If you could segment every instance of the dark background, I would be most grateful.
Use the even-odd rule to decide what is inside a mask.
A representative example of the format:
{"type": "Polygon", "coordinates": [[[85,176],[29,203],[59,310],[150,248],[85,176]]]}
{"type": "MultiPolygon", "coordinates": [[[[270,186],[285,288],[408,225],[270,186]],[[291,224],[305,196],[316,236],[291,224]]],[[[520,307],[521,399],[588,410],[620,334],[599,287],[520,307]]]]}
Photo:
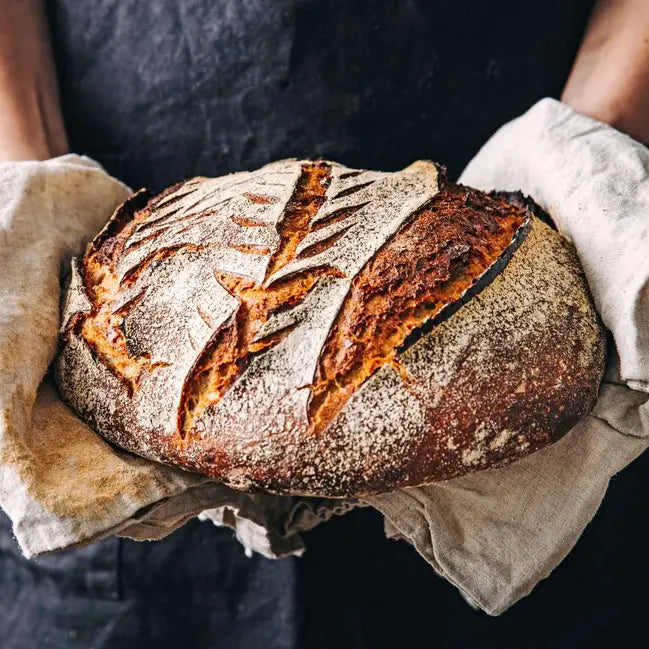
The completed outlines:
{"type": "MultiPolygon", "coordinates": [[[[194,174],[214,175],[249,168],[286,156],[327,157],[364,168],[397,169],[422,156],[446,163],[453,178],[494,130],[544,96],[559,96],[577,49],[592,2],[584,1],[264,0],[201,0],[144,2],[136,0],[58,0],[49,3],[65,115],[72,151],[91,155],[132,186],[156,189],[194,174]]],[[[306,535],[308,550],[304,558],[271,562],[259,557],[247,559],[229,531],[193,521],[161,543],[140,544],[112,538],[90,547],[30,562],[21,559],[4,517],[0,518],[0,648],[55,648],[288,647],[553,647],[587,648],[640,643],[644,634],[647,580],[645,517],[649,456],[645,455],[613,480],[603,506],[568,558],[529,596],[497,619],[471,609],[453,587],[438,577],[407,543],[384,540],[381,516],[368,508],[330,522],[306,535]]]]}

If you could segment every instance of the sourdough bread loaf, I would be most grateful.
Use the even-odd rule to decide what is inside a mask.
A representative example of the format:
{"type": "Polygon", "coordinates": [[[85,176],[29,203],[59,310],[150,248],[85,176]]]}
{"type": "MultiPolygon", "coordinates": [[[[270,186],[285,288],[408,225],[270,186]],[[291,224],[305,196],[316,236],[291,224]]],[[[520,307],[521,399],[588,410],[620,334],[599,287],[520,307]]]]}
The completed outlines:
{"type": "Polygon", "coordinates": [[[333,497],[359,496],[435,481],[510,462],[558,439],[593,407],[603,368],[603,333],[573,247],[545,222],[532,202],[519,195],[490,195],[448,182],[437,165],[423,160],[395,173],[349,169],[334,162],[288,160],[219,178],[193,178],[152,197],[141,190],[120,207],[81,259],[74,259],[62,312],[61,347],[55,366],[61,397],[88,423],[114,444],[145,457],[209,475],[236,488],[333,497]]]}

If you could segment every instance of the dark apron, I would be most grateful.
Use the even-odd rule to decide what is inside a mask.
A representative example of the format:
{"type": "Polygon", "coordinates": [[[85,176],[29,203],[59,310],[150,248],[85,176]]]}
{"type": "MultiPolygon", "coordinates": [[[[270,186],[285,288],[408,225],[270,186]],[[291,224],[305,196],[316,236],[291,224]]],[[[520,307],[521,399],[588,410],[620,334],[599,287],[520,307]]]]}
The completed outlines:
{"type": "MultiPolygon", "coordinates": [[[[591,1],[318,0],[189,0],[185,2],[118,0],[60,0],[49,4],[71,150],[90,155],[132,186],[156,189],[194,174],[215,175],[254,167],[287,156],[323,156],[364,168],[395,169],[421,157],[443,161],[453,178],[495,129],[545,95],[558,96],[568,73],[590,9],[591,1]]],[[[371,510],[358,511],[309,533],[306,557],[272,562],[259,557],[246,558],[230,532],[195,520],[160,543],[136,543],[112,538],[90,547],[30,562],[21,559],[5,518],[0,519],[0,649],[174,648],[377,647],[602,647],[630,632],[645,603],[633,594],[633,585],[649,579],[648,567],[637,562],[645,540],[640,528],[639,494],[647,495],[648,455],[616,479],[600,512],[568,559],[524,601],[496,620],[471,610],[451,586],[437,577],[408,544],[385,541],[380,516],[371,510]]]]}

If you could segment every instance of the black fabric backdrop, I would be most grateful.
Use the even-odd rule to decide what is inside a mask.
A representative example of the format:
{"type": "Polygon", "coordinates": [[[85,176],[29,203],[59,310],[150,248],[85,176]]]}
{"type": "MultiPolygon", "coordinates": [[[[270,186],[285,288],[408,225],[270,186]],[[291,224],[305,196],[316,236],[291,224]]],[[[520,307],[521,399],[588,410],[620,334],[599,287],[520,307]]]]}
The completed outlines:
{"type": "MultiPolygon", "coordinates": [[[[324,156],[364,168],[396,169],[422,156],[446,163],[453,178],[496,128],[545,95],[558,96],[579,42],[591,4],[585,0],[510,1],[340,0],[190,0],[184,2],[129,0],[58,0],[49,4],[71,150],[91,155],[132,186],[156,189],[194,174],[214,175],[253,167],[286,156],[324,156]]],[[[246,558],[230,532],[195,520],[162,542],[140,544],[116,539],[31,562],[21,559],[6,518],[0,515],[0,645],[3,649],[240,647],[244,648],[349,647],[605,647],[634,638],[644,621],[643,586],[649,577],[644,551],[643,501],[647,495],[648,455],[615,478],[603,507],[570,556],[527,598],[496,620],[469,608],[452,587],[437,577],[408,544],[384,540],[380,515],[370,510],[358,511],[309,532],[305,557],[272,562],[259,557],[246,558]]]]}

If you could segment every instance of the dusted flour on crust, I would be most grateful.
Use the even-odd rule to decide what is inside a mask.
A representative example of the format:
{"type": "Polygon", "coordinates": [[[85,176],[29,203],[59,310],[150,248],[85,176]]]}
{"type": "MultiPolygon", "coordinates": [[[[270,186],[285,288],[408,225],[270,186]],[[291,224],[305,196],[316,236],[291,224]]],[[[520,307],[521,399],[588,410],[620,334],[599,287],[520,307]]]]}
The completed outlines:
{"type": "Polygon", "coordinates": [[[288,160],[229,176],[188,180],[152,198],[141,191],[120,207],[81,260],[74,260],[62,316],[61,349],[55,365],[59,389],[66,402],[107,439],[142,456],[210,475],[236,488],[333,497],[358,496],[445,479],[511,461],[556,440],[590,410],[595,400],[603,366],[603,336],[576,255],[568,243],[534,214],[532,204],[516,195],[489,195],[447,182],[437,166],[423,160],[395,173],[352,170],[336,163],[288,160]]]}

